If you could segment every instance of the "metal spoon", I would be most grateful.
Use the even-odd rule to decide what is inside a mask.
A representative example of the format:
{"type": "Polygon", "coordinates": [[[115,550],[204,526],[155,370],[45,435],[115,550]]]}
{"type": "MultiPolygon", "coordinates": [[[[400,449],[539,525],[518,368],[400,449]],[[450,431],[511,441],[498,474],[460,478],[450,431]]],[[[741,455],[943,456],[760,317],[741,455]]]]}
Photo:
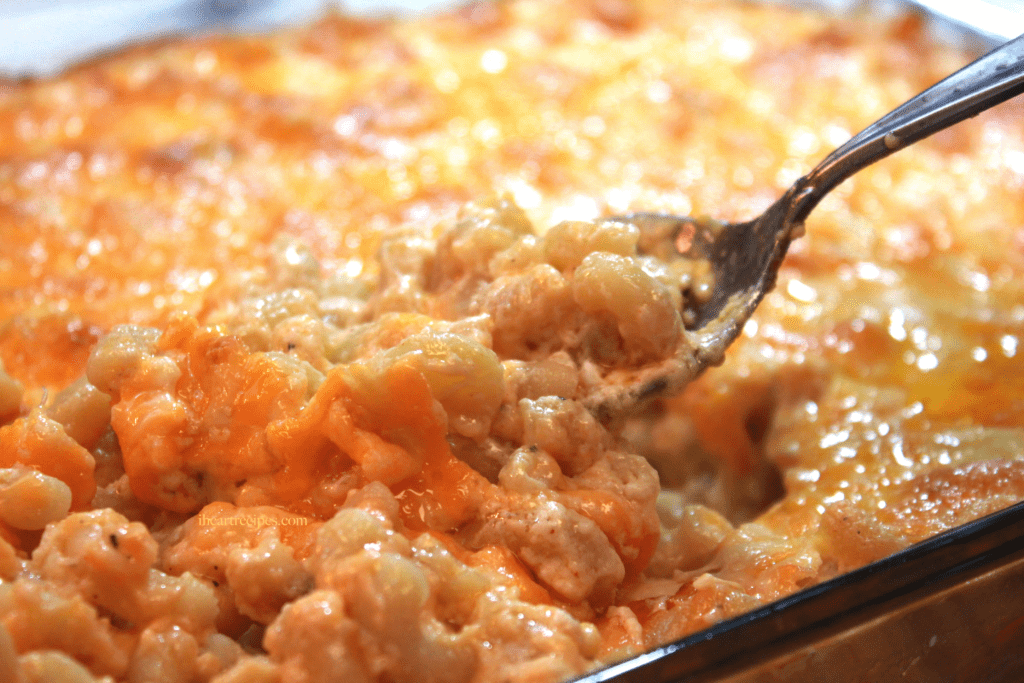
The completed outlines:
{"type": "Polygon", "coordinates": [[[706,262],[713,277],[713,286],[704,291],[684,290],[683,319],[689,331],[687,346],[659,365],[638,370],[615,370],[606,375],[604,384],[585,399],[585,403],[603,421],[629,410],[648,397],[678,391],[704,369],[722,362],[726,348],[733,342],[766,293],[774,286],[777,272],[791,241],[803,234],[805,218],[828,192],[858,171],[904,147],[1024,92],[1024,35],[1002,45],[893,110],[842,145],[798,181],[759,217],[747,222],[733,224],[661,214],[637,213],[611,219],[635,223],[641,232],[640,250],[664,259],[681,258],[706,262]]]}

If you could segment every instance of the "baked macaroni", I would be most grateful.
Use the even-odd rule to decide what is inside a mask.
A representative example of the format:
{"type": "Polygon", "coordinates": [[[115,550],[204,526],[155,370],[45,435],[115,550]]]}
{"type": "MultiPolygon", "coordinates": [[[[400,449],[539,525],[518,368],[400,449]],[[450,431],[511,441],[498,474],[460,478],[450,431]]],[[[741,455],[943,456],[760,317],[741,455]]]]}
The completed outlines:
{"type": "Polygon", "coordinates": [[[917,20],[835,16],[725,0],[507,0],[416,19],[361,21],[332,15],[311,26],[254,37],[199,37],[139,46],[80,65],[53,79],[0,82],[0,676],[4,680],[240,682],[373,681],[555,682],[630,656],[859,566],[1020,499],[1024,493],[1024,348],[1024,126],[1018,104],[1001,107],[904,151],[845,182],[817,208],[770,293],[724,360],[681,392],[623,416],[596,415],[585,400],[617,371],[651,368],[692,343],[680,310],[682,292],[714,286],[699,268],[680,268],[639,251],[637,226],[609,217],[643,209],[737,221],[757,214],[823,155],[877,116],[970,60],[969,53],[931,41],[917,20]]]}

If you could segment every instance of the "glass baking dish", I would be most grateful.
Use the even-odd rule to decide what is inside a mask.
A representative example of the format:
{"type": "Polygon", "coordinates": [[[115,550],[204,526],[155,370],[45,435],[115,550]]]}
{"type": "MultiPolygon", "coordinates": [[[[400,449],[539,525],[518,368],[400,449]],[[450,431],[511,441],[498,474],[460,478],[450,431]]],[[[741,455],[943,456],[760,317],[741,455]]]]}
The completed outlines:
{"type": "MultiPolygon", "coordinates": [[[[833,682],[875,680],[1024,680],[1024,563],[1024,502],[921,542],[886,558],[690,636],[577,679],[579,683],[618,682],[827,680],[833,682]]],[[[51,74],[82,58],[129,43],[165,35],[214,30],[254,31],[310,19],[322,7],[319,1],[269,2],[165,1],[148,3],[75,1],[51,3],[23,0],[0,7],[0,72],[15,76],[51,74]],[[26,38],[42,34],[54,38],[46,43],[26,38]]],[[[886,3],[883,11],[904,11],[911,6],[923,8],[936,18],[936,30],[946,37],[994,44],[1024,31],[1023,14],[1004,3],[886,3]]],[[[350,8],[365,12],[425,10],[443,3],[365,3],[350,8]]],[[[853,3],[824,2],[840,12],[853,3]]]]}
{"type": "Polygon", "coordinates": [[[826,681],[830,683],[893,680],[938,681],[1011,681],[1024,677],[1024,564],[1024,502],[940,534],[876,562],[644,654],[577,679],[577,683],[673,683],[709,681],[826,681]]]}
{"type": "MultiPolygon", "coordinates": [[[[306,22],[321,14],[325,7],[336,7],[347,13],[370,15],[435,11],[455,4],[446,0],[146,0],[8,0],[0,5],[0,75],[50,75],[78,60],[135,42],[166,36],[208,31],[253,32],[306,22]]],[[[934,19],[937,28],[947,40],[970,39],[990,45],[1024,34],[1024,17],[1019,0],[978,0],[968,3],[951,0],[767,0],[784,4],[822,7],[835,12],[845,12],[866,5],[879,12],[901,12],[915,7],[934,19]]]]}

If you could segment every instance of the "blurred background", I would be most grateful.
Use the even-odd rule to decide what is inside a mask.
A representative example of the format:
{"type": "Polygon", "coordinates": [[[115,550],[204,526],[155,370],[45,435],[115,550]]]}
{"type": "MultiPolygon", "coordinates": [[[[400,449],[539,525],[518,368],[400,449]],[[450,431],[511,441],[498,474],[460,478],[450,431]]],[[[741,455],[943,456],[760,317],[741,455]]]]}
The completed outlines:
{"type": "MultiPolygon", "coordinates": [[[[252,32],[310,21],[325,12],[335,10],[358,15],[381,15],[432,11],[453,4],[452,0],[0,0],[0,76],[43,76],[51,74],[80,59],[130,43],[168,35],[215,31],[252,32]]],[[[871,11],[888,12],[921,9],[936,18],[936,30],[946,36],[963,39],[965,26],[972,38],[993,45],[1024,33],[1024,0],[788,0],[789,4],[824,5],[841,11],[865,4],[871,11]]]]}
{"type": "Polygon", "coordinates": [[[215,31],[254,32],[311,21],[327,11],[337,10],[365,16],[430,11],[452,3],[447,0],[263,0],[0,0],[0,73],[10,76],[51,74],[82,58],[129,43],[170,35],[215,31]]]}

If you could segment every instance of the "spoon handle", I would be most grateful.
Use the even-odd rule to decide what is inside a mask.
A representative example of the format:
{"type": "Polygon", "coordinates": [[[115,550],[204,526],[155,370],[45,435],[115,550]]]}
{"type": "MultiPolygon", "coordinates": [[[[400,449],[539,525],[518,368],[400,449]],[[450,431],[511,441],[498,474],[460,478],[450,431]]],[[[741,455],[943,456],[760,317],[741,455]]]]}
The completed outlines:
{"type": "Polygon", "coordinates": [[[798,196],[793,215],[794,223],[800,223],[831,189],[861,169],[909,145],[1024,92],[1024,34],[1002,45],[921,93],[876,121],[831,153],[798,184],[805,188],[798,196]]]}

